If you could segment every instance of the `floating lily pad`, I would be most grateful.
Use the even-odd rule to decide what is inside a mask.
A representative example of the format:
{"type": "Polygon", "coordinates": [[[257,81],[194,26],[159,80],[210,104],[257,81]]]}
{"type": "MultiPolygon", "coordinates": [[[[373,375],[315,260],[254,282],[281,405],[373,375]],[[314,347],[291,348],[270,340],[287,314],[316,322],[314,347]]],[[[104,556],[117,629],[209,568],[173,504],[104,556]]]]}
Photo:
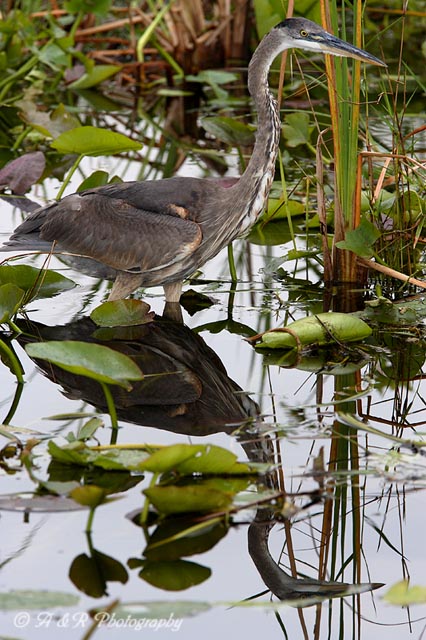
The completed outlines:
{"type": "Polygon", "coordinates": [[[156,486],[150,487],[143,492],[161,514],[172,514],[196,512],[206,513],[227,510],[230,506],[232,502],[232,494],[207,487],[191,485],[185,486],[156,486]]]}
{"type": "Polygon", "coordinates": [[[107,470],[126,471],[132,471],[139,470],[142,463],[148,454],[145,451],[137,449],[125,449],[113,448],[105,450],[97,451],[86,446],[79,440],[61,447],[51,440],[48,445],[48,450],[50,454],[55,460],[64,464],[73,464],[85,467],[91,465],[107,470]]]}
{"type": "Polygon", "coordinates": [[[163,473],[173,470],[185,475],[189,475],[194,473],[211,474],[243,474],[252,473],[253,469],[248,464],[237,462],[237,456],[228,450],[218,446],[212,445],[199,445],[175,444],[161,449],[152,454],[141,466],[141,470],[151,471],[157,473],[163,473]]]}
{"type": "Polygon", "coordinates": [[[14,316],[22,304],[25,294],[24,290],[12,283],[8,283],[0,286],[0,323],[5,323],[14,316]]]}
{"type": "Polygon", "coordinates": [[[42,359],[52,363],[67,371],[93,379],[106,384],[118,385],[130,390],[131,386],[129,382],[143,379],[143,373],[131,358],[106,346],[86,342],[66,341],[50,341],[28,344],[25,348],[30,357],[42,359]]]}
{"type": "Polygon", "coordinates": [[[93,310],[90,316],[93,321],[99,326],[104,327],[133,326],[145,324],[154,320],[155,313],[150,311],[150,306],[143,301],[131,299],[122,299],[124,300],[108,301],[100,305],[93,310]]]}
{"type": "Polygon", "coordinates": [[[51,297],[61,292],[75,287],[75,283],[71,280],[52,270],[39,269],[26,265],[5,265],[0,267],[0,285],[13,284],[26,292],[31,292],[33,297],[42,298],[51,297]]]}

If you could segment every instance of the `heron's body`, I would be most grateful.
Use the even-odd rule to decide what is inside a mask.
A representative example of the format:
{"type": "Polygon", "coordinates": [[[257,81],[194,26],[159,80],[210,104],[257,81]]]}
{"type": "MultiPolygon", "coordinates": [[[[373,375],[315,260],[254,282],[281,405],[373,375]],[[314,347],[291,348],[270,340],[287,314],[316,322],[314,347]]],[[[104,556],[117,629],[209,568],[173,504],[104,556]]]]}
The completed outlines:
{"type": "Polygon", "coordinates": [[[244,235],[253,225],[262,211],[273,179],[280,134],[280,122],[277,104],[269,90],[268,73],[274,58],[285,49],[296,47],[362,59],[377,64],[384,64],[371,55],[330,35],[314,23],[300,17],[281,22],[265,36],[254,53],[249,66],[248,85],[258,116],[258,127],[253,153],[244,174],[231,186],[223,186],[220,181],[181,177],[152,181],[112,184],[65,197],[60,201],[36,210],[16,229],[4,249],[64,253],[81,270],[96,276],[115,280],[110,299],[125,297],[141,286],[164,285],[167,300],[173,302],[179,300],[182,282],[237,237],[244,235]]]}

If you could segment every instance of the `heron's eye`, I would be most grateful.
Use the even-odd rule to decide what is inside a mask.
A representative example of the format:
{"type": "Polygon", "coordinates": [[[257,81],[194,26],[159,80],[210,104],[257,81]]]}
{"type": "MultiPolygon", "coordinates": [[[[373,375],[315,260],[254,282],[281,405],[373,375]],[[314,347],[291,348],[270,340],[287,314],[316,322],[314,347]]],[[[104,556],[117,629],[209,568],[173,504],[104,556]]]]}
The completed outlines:
{"type": "Polygon", "coordinates": [[[306,37],[308,36],[308,32],[306,30],[302,29],[301,31],[300,29],[300,34],[302,37],[306,37]]]}

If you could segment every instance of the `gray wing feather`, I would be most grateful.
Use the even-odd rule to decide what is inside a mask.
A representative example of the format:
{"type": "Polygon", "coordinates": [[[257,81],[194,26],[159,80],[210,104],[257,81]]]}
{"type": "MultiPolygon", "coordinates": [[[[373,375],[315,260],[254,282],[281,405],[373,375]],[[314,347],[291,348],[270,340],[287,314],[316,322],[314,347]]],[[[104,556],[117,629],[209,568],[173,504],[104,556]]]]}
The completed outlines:
{"type": "Polygon", "coordinates": [[[40,227],[40,236],[42,240],[56,243],[55,250],[91,257],[118,270],[137,272],[156,270],[179,261],[191,254],[200,243],[202,238],[201,229],[197,223],[174,216],[137,209],[124,201],[96,194],[88,194],[83,197],[76,195],[65,199],[56,206],[40,227]]]}

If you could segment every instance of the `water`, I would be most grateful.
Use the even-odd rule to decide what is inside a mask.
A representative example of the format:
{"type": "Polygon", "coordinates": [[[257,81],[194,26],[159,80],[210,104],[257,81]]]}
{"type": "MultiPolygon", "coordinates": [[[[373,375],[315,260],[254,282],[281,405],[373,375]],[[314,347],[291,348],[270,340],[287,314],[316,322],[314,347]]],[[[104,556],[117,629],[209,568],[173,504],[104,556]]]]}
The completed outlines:
{"type": "MultiPolygon", "coordinates": [[[[358,633],[365,640],[382,633],[385,638],[420,637],[423,631],[424,603],[406,609],[385,603],[383,596],[392,585],[409,576],[412,585],[424,585],[425,563],[421,540],[426,521],[422,504],[426,473],[422,451],[425,409],[423,336],[404,329],[398,342],[395,330],[380,326],[368,345],[355,350],[339,347],[321,364],[312,356],[288,369],[270,363],[244,337],[321,310],[324,291],[315,263],[285,263],[286,282],[270,275],[269,261],[285,254],[292,245],[268,247],[238,241],[235,245],[240,280],[235,292],[229,280],[225,251],[206,266],[200,278],[187,286],[212,299],[212,307],[183,313],[184,329],[167,324],[156,353],[186,370],[192,384],[197,377],[201,402],[182,400],[172,412],[159,398],[151,411],[136,402],[141,422],[137,425],[125,402],[119,411],[118,443],[170,445],[177,443],[213,443],[232,451],[243,461],[249,456],[265,459],[258,451],[263,446],[280,465],[273,488],[282,492],[275,505],[277,522],[268,539],[273,560],[290,573],[294,562],[301,576],[317,578],[320,559],[326,570],[325,579],[359,582],[385,583],[381,589],[323,603],[322,607],[296,608],[283,603],[276,613],[269,604],[269,592],[250,606],[230,606],[267,590],[260,575],[269,561],[264,555],[258,571],[247,549],[248,525],[257,514],[254,506],[235,515],[230,529],[215,547],[185,559],[211,569],[211,577],[200,584],[181,591],[160,590],[139,577],[138,561],[146,545],[142,529],[131,522],[128,515],[143,508],[143,491],[152,477],[117,495],[120,499],[96,508],[91,537],[86,536],[87,510],[21,513],[4,504],[0,519],[4,533],[0,593],[26,589],[45,593],[45,604],[31,609],[26,600],[0,615],[3,635],[30,639],[67,638],[88,638],[94,607],[106,612],[115,600],[128,607],[125,617],[97,617],[95,638],[132,638],[137,631],[153,637],[182,633],[185,638],[216,637],[235,627],[248,638],[260,636],[299,638],[349,637],[358,633]],[[93,553],[94,549],[115,559],[128,574],[125,584],[109,580],[103,596],[91,597],[76,587],[69,577],[70,564],[80,555],[93,553]],[[56,590],[79,599],[55,608],[46,598],[56,590]],[[149,622],[140,605],[162,603],[149,622]],[[404,371],[415,356],[420,364],[407,381],[404,371]],[[250,418],[248,433],[232,434],[243,419],[250,418]],[[408,441],[399,456],[401,439],[408,441]],[[340,374],[332,367],[339,360],[340,374]],[[418,449],[409,448],[414,439],[418,449]]],[[[41,440],[30,468],[36,479],[46,480],[49,461],[46,434],[62,445],[66,434],[75,431],[86,420],[53,416],[99,410],[106,426],[95,434],[103,445],[110,441],[109,416],[104,413],[102,395],[94,382],[67,377],[47,366],[43,370],[28,357],[21,342],[13,343],[24,370],[25,386],[11,424],[38,432],[41,440]]],[[[72,323],[71,338],[86,339],[85,318],[105,298],[107,287],[72,271],[53,258],[50,266],[76,281],[79,286],[54,298],[30,303],[25,312],[49,340],[67,337],[63,326],[72,323]]],[[[4,457],[1,496],[34,491],[36,483],[20,465],[19,451],[14,462],[4,457]],[[15,474],[6,472],[9,466],[18,468],[15,474]]],[[[141,167],[99,159],[86,161],[85,174],[101,168],[135,180],[141,167]]],[[[2,415],[4,420],[16,390],[15,378],[5,365],[0,370],[2,415]]],[[[2,203],[1,234],[5,240],[21,216],[2,203]]],[[[143,297],[159,316],[164,312],[162,290],[150,289],[143,297]]],[[[241,502],[266,491],[262,483],[253,480],[237,499],[241,502]]],[[[179,170],[182,175],[203,175],[199,168],[187,164],[179,170]]],[[[58,182],[45,183],[50,197],[54,196],[58,182]]],[[[80,175],[69,188],[69,193],[79,185],[80,175]]],[[[26,260],[41,267],[42,258],[26,260]]],[[[41,200],[40,188],[30,195],[41,200]]],[[[17,432],[24,442],[28,434],[17,432]]]]}

